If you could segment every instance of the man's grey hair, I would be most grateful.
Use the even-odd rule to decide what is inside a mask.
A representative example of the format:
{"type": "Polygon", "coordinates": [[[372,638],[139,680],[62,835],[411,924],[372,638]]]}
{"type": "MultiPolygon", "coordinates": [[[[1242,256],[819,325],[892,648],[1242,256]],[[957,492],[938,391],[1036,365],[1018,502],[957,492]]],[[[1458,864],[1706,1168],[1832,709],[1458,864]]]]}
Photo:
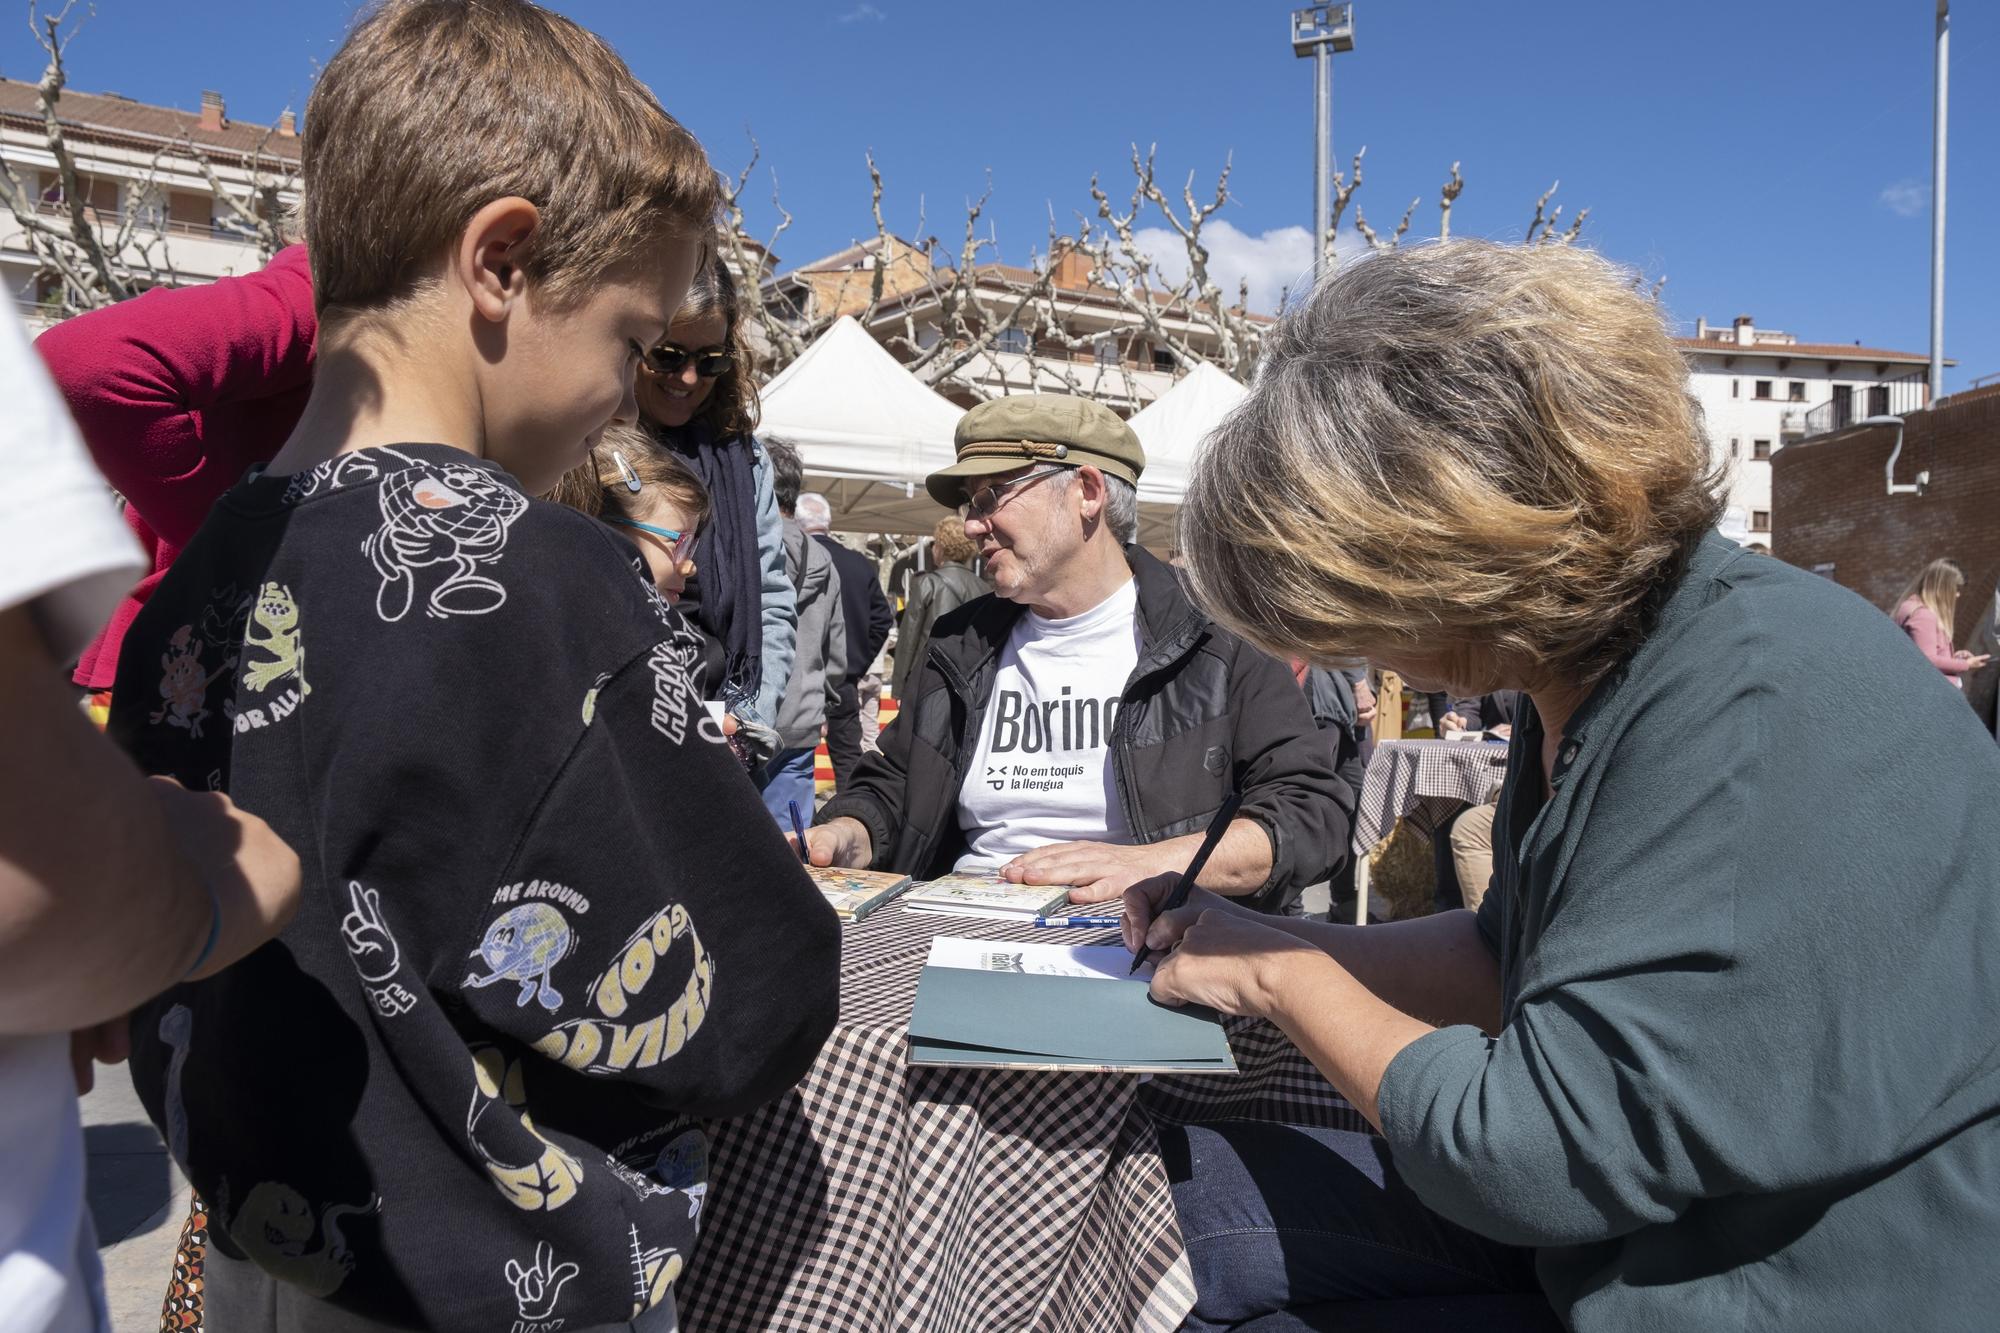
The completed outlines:
{"type": "MultiPolygon", "coordinates": [[[[1112,534],[1121,546],[1130,544],[1136,540],[1138,521],[1138,498],[1134,484],[1106,473],[1102,474],[1106,490],[1103,518],[1112,534]]],[[[1065,487],[1071,484],[1078,473],[1073,467],[1054,478],[1058,485],[1065,487]]]]}
{"type": "Polygon", "coordinates": [[[795,510],[795,518],[808,533],[826,532],[830,530],[832,515],[830,503],[822,493],[806,492],[799,495],[795,510]]]}

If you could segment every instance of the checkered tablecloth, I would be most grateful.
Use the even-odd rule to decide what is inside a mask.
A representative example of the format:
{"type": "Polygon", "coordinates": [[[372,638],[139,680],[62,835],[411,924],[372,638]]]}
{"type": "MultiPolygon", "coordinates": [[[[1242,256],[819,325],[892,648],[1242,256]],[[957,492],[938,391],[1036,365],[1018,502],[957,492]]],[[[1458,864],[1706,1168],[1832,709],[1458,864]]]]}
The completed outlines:
{"type": "Polygon", "coordinates": [[[1427,837],[1438,819],[1462,805],[1485,803],[1504,775],[1508,746],[1492,742],[1418,740],[1379,742],[1367,768],[1354,826],[1354,848],[1359,855],[1369,853],[1401,818],[1409,818],[1427,837]]]}
{"type": "MultiPolygon", "coordinates": [[[[911,1068],[905,1060],[906,1025],[929,941],[940,933],[1012,941],[1050,938],[1032,926],[889,908],[844,929],[841,1018],[814,1068],[796,1090],[753,1116],[712,1126],[710,1191],[699,1252],[676,1291],[687,1333],[774,1329],[974,1333],[1174,1329],[1192,1306],[1193,1286],[1154,1136],[1156,1124],[1252,1117],[1362,1129],[1366,1124],[1273,1027],[1232,1019],[1230,1033],[1241,1074],[1160,1077],[911,1068]]],[[[1114,932],[1068,931],[1063,943],[1114,943],[1114,932]]]]}

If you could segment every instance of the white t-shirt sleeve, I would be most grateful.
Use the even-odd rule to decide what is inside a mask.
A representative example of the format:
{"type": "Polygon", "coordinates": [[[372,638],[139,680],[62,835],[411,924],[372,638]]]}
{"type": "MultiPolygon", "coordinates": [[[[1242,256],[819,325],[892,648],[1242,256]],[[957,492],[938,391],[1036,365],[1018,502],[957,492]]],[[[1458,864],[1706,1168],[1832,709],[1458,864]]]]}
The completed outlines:
{"type": "Polygon", "coordinates": [[[100,624],[145,565],[138,543],[117,514],[107,484],[91,462],[70,415],[30,343],[17,313],[0,314],[0,402],[7,405],[0,421],[0,537],[0,611],[33,602],[55,658],[68,658],[100,624]]]}

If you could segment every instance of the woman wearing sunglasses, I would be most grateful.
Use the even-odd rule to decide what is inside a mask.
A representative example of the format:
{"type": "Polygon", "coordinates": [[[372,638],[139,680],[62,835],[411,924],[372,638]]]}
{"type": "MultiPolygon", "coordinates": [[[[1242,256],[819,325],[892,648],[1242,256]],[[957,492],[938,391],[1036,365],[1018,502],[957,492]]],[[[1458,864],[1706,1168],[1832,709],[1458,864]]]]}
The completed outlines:
{"type": "Polygon", "coordinates": [[[768,735],[791,672],[796,644],[795,595],[784,565],[781,522],[775,502],[770,464],[752,433],[758,419],[758,402],[735,282],[723,264],[713,260],[698,277],[664,339],[645,352],[635,387],[642,420],[650,436],[700,478],[710,498],[711,516],[690,554],[700,570],[686,578],[679,609],[704,633],[722,646],[720,694],[732,714],[755,725],[745,735],[768,735]]]}

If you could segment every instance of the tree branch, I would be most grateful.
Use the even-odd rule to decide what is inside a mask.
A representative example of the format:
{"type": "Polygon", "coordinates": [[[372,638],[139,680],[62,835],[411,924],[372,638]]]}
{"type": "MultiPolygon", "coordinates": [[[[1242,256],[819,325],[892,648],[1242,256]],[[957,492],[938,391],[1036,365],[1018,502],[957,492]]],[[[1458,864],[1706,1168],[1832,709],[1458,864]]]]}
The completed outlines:
{"type": "Polygon", "coordinates": [[[56,110],[67,79],[63,56],[67,43],[74,38],[81,22],[65,38],[60,29],[73,8],[76,0],[67,0],[56,16],[40,16],[36,5],[30,1],[31,31],[39,18],[41,30],[35,32],[37,41],[49,58],[37,87],[46,145],[56,163],[63,199],[70,222],[69,239],[85,257],[95,283],[110,300],[122,300],[133,293],[105,250],[91,209],[80,192],[77,172],[56,110]]]}
{"type": "Polygon", "coordinates": [[[1450,235],[1451,208],[1463,189],[1464,183],[1460,173],[1460,163],[1456,161],[1451,166],[1450,177],[1441,189],[1440,200],[1440,240],[1448,240],[1450,235]]]}

